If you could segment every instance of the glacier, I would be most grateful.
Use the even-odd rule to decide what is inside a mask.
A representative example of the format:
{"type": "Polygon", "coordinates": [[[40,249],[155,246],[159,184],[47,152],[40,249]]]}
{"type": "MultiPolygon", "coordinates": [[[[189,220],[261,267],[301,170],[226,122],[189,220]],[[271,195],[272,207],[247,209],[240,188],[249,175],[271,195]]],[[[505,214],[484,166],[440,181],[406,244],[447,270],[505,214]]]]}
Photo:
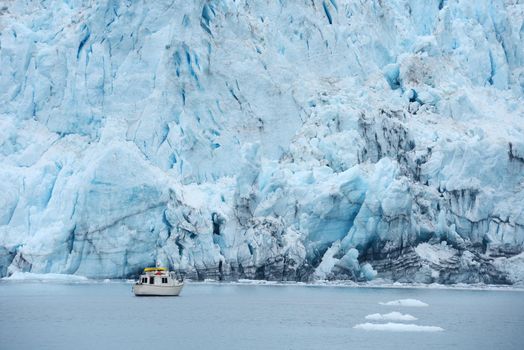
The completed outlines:
{"type": "Polygon", "coordinates": [[[91,278],[125,278],[158,261],[195,279],[349,280],[364,281],[379,277],[399,282],[524,284],[524,3],[518,0],[412,0],[380,1],[338,0],[256,1],[250,0],[148,1],[51,1],[3,1],[0,11],[0,277],[24,272],[85,275],[91,278]]]}

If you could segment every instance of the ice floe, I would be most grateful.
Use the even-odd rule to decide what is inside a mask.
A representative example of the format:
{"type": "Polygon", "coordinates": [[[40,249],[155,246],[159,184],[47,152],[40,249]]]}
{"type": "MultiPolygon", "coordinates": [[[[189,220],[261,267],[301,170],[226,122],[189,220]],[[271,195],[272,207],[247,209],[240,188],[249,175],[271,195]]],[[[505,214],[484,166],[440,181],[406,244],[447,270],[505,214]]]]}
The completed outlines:
{"type": "Polygon", "coordinates": [[[359,329],[370,331],[380,331],[403,332],[435,332],[444,331],[444,329],[440,327],[436,326],[423,326],[412,324],[394,323],[391,322],[383,324],[369,323],[357,324],[352,328],[359,329]]]}
{"type": "Polygon", "coordinates": [[[383,314],[377,313],[368,315],[364,318],[367,320],[380,321],[384,320],[389,321],[413,321],[417,320],[417,318],[409,314],[404,314],[397,312],[392,312],[387,314],[383,314]]]}
{"type": "Polygon", "coordinates": [[[429,305],[419,300],[415,299],[400,299],[398,300],[390,301],[386,302],[382,302],[378,303],[381,305],[392,306],[418,307],[425,307],[429,306],[429,305]]]}

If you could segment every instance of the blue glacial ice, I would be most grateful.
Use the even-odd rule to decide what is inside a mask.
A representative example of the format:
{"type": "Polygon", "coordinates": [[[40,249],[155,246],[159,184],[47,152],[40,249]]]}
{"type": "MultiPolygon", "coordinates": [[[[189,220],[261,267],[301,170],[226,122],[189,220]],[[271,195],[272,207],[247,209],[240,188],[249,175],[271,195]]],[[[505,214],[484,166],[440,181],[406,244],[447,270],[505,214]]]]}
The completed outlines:
{"type": "Polygon", "coordinates": [[[296,280],[329,279],[369,280],[378,277],[404,282],[445,283],[524,283],[524,4],[512,0],[476,1],[300,1],[263,3],[249,0],[120,2],[103,0],[86,3],[78,1],[6,2],[0,10],[0,277],[18,272],[74,274],[97,278],[126,277],[157,261],[182,270],[191,278],[296,280]]]}

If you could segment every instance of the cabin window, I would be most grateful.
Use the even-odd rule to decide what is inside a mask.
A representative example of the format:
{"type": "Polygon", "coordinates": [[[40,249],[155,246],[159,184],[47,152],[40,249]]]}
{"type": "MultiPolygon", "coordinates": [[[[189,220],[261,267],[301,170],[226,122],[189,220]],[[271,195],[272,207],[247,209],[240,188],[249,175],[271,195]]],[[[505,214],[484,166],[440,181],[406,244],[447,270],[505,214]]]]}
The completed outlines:
{"type": "Polygon", "coordinates": [[[142,283],[147,283],[147,277],[143,277],[142,279],[142,283]]]}
{"type": "Polygon", "coordinates": [[[154,284],[154,276],[151,276],[149,280],[149,284],[154,284]]]}
{"type": "Polygon", "coordinates": [[[167,277],[162,277],[162,283],[165,284],[168,282],[168,281],[167,277]]]}

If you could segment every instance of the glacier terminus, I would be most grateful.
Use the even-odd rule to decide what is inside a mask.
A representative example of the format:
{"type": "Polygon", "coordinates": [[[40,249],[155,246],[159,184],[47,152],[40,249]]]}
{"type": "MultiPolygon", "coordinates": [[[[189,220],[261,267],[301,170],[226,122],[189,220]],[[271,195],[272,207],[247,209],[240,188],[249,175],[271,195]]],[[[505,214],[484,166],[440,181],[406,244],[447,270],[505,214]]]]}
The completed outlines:
{"type": "Polygon", "coordinates": [[[524,284],[524,2],[517,0],[369,0],[302,0],[258,1],[254,0],[2,1],[0,9],[0,278],[18,272],[73,274],[93,278],[128,278],[157,263],[183,271],[188,279],[260,279],[283,281],[343,280],[366,281],[380,278],[398,282],[524,284]]]}

